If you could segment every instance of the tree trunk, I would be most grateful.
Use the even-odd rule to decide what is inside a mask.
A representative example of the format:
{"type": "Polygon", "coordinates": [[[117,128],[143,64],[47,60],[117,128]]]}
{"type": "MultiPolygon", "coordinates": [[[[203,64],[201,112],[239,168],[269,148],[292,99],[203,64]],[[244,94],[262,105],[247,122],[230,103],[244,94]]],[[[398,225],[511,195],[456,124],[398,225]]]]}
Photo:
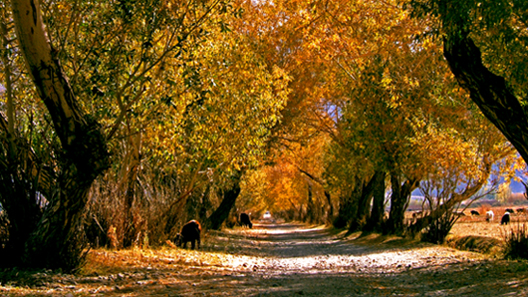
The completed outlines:
{"type": "Polygon", "coordinates": [[[231,187],[223,192],[223,199],[219,206],[211,215],[208,219],[206,226],[211,229],[215,230],[219,230],[224,222],[228,217],[231,210],[234,206],[239,195],[241,190],[240,187],[240,182],[243,173],[240,170],[233,178],[232,182],[231,187]]]}
{"type": "Polygon", "coordinates": [[[50,197],[46,197],[49,203],[35,231],[26,243],[24,261],[25,265],[36,267],[61,268],[69,271],[78,267],[82,260],[84,244],[82,244],[81,219],[87,200],[88,190],[95,178],[109,166],[109,157],[105,139],[97,122],[83,112],[76,100],[75,96],[47,37],[42,19],[39,1],[28,0],[11,1],[18,40],[30,74],[40,96],[46,106],[53,122],[54,129],[61,142],[62,157],[59,161],[60,171],[54,193],[50,197]]]}
{"type": "Polygon", "coordinates": [[[334,227],[339,228],[343,228],[347,226],[350,222],[350,221],[357,212],[358,202],[361,195],[362,188],[363,188],[361,179],[356,179],[355,184],[350,194],[346,196],[341,197],[340,202],[338,215],[337,216],[333,223],[334,227]]]}
{"type": "Polygon", "coordinates": [[[444,55],[452,71],[460,85],[469,92],[471,98],[477,105],[485,116],[499,129],[518,151],[524,160],[528,163],[528,117],[524,109],[503,77],[498,76],[494,74],[485,67],[482,61],[480,50],[466,32],[453,30],[455,31],[448,32],[444,38],[444,55]]]}
{"type": "Polygon", "coordinates": [[[316,220],[317,215],[316,212],[315,204],[313,200],[313,194],[311,182],[308,182],[308,196],[307,211],[307,215],[306,220],[310,223],[314,223],[316,220]]]}
{"type": "Polygon", "coordinates": [[[25,246],[25,254],[23,260],[25,265],[33,267],[42,267],[54,269],[60,268],[69,271],[75,270],[83,263],[86,245],[82,228],[82,219],[87,201],[88,193],[92,181],[88,181],[83,178],[78,178],[77,168],[73,164],[67,169],[64,163],[61,168],[65,173],[58,178],[57,190],[51,198],[35,231],[31,235],[25,246]]]}
{"type": "Polygon", "coordinates": [[[15,266],[21,263],[25,243],[35,228],[41,215],[40,207],[36,204],[38,181],[37,177],[32,175],[35,164],[31,148],[29,144],[15,135],[15,122],[13,98],[12,73],[9,47],[10,39],[7,23],[8,17],[5,10],[0,9],[0,37],[2,48],[0,52],[0,59],[3,69],[5,81],[4,82],[7,110],[7,122],[0,113],[0,149],[2,153],[0,157],[1,168],[0,177],[0,201],[8,216],[8,229],[9,238],[0,258],[4,259],[1,265],[6,266],[15,266]]]}
{"type": "Polygon", "coordinates": [[[9,36],[8,27],[6,23],[7,17],[3,12],[0,16],[0,31],[2,43],[2,47],[0,58],[4,67],[5,85],[6,92],[5,90],[7,109],[7,128],[9,135],[9,137],[14,138],[15,136],[15,118],[13,98],[12,82],[11,78],[12,74],[9,53],[10,52],[9,47],[9,36]]]}
{"type": "Polygon", "coordinates": [[[371,214],[370,218],[367,220],[367,224],[363,230],[367,232],[377,231],[381,231],[384,216],[385,186],[385,172],[379,171],[379,174],[376,175],[376,178],[373,193],[373,202],[371,214]]]}
{"type": "Polygon", "coordinates": [[[391,198],[391,207],[388,221],[387,221],[385,230],[382,231],[386,234],[393,234],[402,235],[404,231],[404,226],[405,212],[409,202],[410,196],[413,190],[417,188],[419,184],[419,180],[415,179],[407,180],[402,184],[398,175],[394,173],[390,173],[392,193],[391,198]]]}
{"type": "Polygon", "coordinates": [[[353,232],[357,231],[361,229],[366,225],[369,214],[370,206],[372,199],[374,190],[377,182],[382,172],[376,171],[372,176],[366,185],[364,184],[358,203],[357,212],[353,216],[350,224],[349,231],[353,232]]]}
{"type": "Polygon", "coordinates": [[[326,197],[329,207],[329,211],[328,218],[329,216],[329,221],[332,221],[334,218],[334,208],[333,204],[331,200],[331,197],[329,193],[325,188],[324,190],[324,182],[319,178],[318,178],[304,170],[298,166],[297,165],[298,170],[317,183],[323,188],[325,197],[326,197]]]}
{"type": "Polygon", "coordinates": [[[331,198],[330,193],[326,190],[324,190],[324,194],[327,200],[329,206],[329,210],[327,220],[327,222],[332,222],[334,218],[334,207],[331,198]]]}

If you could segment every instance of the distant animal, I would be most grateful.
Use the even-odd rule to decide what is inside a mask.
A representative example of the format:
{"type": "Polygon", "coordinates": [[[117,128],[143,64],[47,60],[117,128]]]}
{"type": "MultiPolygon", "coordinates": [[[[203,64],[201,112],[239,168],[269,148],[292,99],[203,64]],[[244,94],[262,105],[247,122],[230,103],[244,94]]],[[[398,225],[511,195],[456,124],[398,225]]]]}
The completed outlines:
{"type": "Polygon", "coordinates": [[[524,208],[517,208],[516,211],[518,213],[523,213],[527,210],[524,208]]]}
{"type": "Polygon", "coordinates": [[[253,225],[248,214],[246,213],[241,213],[240,216],[240,222],[241,226],[246,226],[250,228],[252,228],[253,225]]]}
{"type": "Polygon", "coordinates": [[[511,213],[512,215],[514,212],[514,210],[510,208],[508,208],[504,211],[511,213]]]}
{"type": "Polygon", "coordinates": [[[494,214],[492,210],[490,210],[486,212],[486,221],[490,222],[493,221],[494,217],[494,214]]]}
{"type": "Polygon", "coordinates": [[[195,249],[195,242],[197,242],[197,248],[200,249],[200,242],[201,226],[199,222],[195,220],[191,220],[182,227],[181,231],[177,235],[175,240],[177,245],[181,247],[186,248],[187,242],[191,242],[191,249],[195,249]]]}
{"type": "Polygon", "coordinates": [[[423,211],[416,211],[412,213],[412,218],[414,219],[421,218],[423,215],[423,211]]]}
{"type": "Polygon", "coordinates": [[[481,214],[476,210],[471,210],[471,215],[475,215],[478,216],[481,214]]]}
{"type": "Polygon", "coordinates": [[[506,211],[502,217],[501,220],[501,225],[506,225],[510,223],[510,212],[506,211]]]}

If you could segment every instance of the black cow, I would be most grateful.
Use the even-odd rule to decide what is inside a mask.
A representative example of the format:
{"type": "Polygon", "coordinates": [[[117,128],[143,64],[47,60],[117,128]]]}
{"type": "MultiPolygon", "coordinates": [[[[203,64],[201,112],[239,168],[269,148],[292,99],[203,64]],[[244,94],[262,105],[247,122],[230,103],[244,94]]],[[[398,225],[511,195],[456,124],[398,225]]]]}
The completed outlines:
{"type": "Polygon", "coordinates": [[[471,210],[471,215],[475,215],[478,216],[481,214],[476,210],[471,210]]]}
{"type": "Polygon", "coordinates": [[[200,249],[200,240],[201,226],[199,222],[195,220],[191,220],[182,227],[181,232],[177,234],[176,239],[176,244],[181,247],[186,248],[187,242],[191,242],[191,248],[194,249],[195,247],[195,240],[197,243],[197,248],[200,249]]]}
{"type": "Polygon", "coordinates": [[[510,223],[510,213],[508,212],[504,212],[506,213],[502,216],[501,221],[501,225],[506,225],[510,223]]]}
{"type": "Polygon", "coordinates": [[[252,224],[253,225],[248,214],[246,213],[241,213],[240,216],[240,222],[241,226],[246,226],[250,228],[252,228],[252,224]]]}
{"type": "Polygon", "coordinates": [[[518,208],[516,209],[517,213],[524,213],[525,212],[525,208],[518,208]]]}

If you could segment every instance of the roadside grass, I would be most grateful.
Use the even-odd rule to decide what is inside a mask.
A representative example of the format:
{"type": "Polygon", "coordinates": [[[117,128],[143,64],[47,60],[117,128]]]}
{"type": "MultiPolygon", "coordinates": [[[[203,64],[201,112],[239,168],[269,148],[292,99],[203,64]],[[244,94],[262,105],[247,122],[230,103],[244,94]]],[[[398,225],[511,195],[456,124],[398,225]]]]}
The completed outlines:
{"type": "MultiPolygon", "coordinates": [[[[445,242],[448,246],[462,250],[468,250],[490,255],[498,258],[517,259],[528,259],[528,227],[526,227],[528,220],[528,215],[523,213],[511,214],[511,223],[508,225],[500,225],[501,214],[505,212],[505,207],[491,209],[497,214],[493,222],[487,222],[484,216],[466,216],[461,218],[453,227],[445,242]]],[[[481,213],[484,211],[479,209],[481,213]]]]}
{"type": "Polygon", "coordinates": [[[512,225],[511,230],[504,233],[503,237],[504,239],[504,253],[506,258],[511,259],[528,259],[528,228],[526,223],[517,223],[515,228],[512,225]]]}

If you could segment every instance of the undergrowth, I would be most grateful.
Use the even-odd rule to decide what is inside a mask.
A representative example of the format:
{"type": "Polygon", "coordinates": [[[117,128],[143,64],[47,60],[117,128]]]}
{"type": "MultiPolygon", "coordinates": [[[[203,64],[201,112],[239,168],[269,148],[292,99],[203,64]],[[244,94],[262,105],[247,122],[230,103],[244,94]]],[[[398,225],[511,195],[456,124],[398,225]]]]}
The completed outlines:
{"type": "Polygon", "coordinates": [[[528,259],[528,228],[524,222],[522,225],[518,222],[515,230],[512,226],[510,232],[503,233],[504,242],[505,244],[504,252],[506,258],[511,259],[528,259]]]}

